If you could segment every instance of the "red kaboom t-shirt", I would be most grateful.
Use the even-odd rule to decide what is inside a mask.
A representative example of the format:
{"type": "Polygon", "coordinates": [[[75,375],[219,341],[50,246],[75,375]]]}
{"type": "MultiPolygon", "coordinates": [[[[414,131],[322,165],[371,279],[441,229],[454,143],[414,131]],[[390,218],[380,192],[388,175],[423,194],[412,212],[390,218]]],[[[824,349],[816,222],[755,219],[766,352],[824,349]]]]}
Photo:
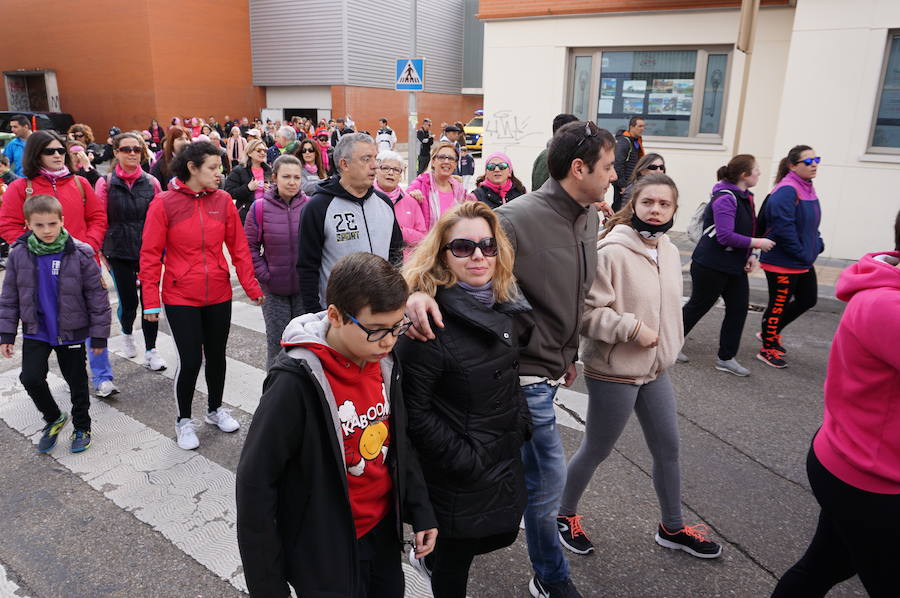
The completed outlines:
{"type": "Polygon", "coordinates": [[[343,439],[351,508],[358,538],[369,532],[384,518],[391,506],[392,481],[387,464],[387,459],[390,441],[389,426],[390,405],[387,397],[379,363],[367,363],[362,369],[341,354],[327,346],[319,344],[304,344],[303,346],[315,353],[320,360],[336,401],[343,439]]]}

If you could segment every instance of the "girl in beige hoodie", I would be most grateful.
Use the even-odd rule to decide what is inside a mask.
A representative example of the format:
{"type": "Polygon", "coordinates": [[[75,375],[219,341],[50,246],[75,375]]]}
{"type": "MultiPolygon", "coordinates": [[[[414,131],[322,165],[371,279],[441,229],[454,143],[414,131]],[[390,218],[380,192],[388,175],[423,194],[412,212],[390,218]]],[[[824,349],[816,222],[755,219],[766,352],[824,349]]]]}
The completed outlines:
{"type": "Polygon", "coordinates": [[[717,558],[722,547],[706,538],[704,526],[685,526],[682,518],[678,453],[679,443],[674,392],[666,369],[673,365],[684,339],[681,313],[682,277],[679,251],[665,233],[672,225],[679,195],[673,181],[664,174],[651,173],[635,183],[629,203],[609,220],[598,246],[597,273],[586,301],[581,332],[586,339],[582,353],[589,396],[587,419],[582,444],[570,462],[558,520],[561,543],[574,552],[587,555],[594,548],[581,527],[576,505],[598,466],[612,451],[632,412],[636,412],[654,462],[653,479],[662,513],[655,538],[662,547],[683,550],[699,558],[717,558]]]}

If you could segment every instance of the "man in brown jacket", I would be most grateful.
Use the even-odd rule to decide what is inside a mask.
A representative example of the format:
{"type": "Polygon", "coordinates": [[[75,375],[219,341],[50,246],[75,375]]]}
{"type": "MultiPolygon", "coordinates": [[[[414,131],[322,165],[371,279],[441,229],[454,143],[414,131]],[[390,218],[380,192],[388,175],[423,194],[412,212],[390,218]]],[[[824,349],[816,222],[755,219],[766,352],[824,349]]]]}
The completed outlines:
{"type": "MultiPolygon", "coordinates": [[[[530,407],[534,427],[532,439],[523,446],[522,456],[529,494],[525,517],[528,550],[535,574],[529,585],[530,594],[538,598],[581,597],[570,578],[568,564],[562,552],[557,525],[557,515],[566,473],[565,455],[556,425],[553,401],[559,384],[571,385],[575,378],[580,325],[585,298],[594,278],[597,261],[596,249],[599,220],[594,204],[603,200],[609,186],[616,178],[614,167],[615,140],[609,132],[590,122],[576,121],[561,127],[551,141],[548,152],[549,178],[542,187],[495,210],[516,252],[514,272],[522,291],[534,310],[522,316],[522,325],[532,327],[530,338],[520,351],[520,385],[530,407]]],[[[433,298],[417,292],[407,302],[407,311],[419,331],[409,333],[420,340],[434,337],[429,322],[429,315],[436,326],[442,327],[441,315],[433,298]]]]}

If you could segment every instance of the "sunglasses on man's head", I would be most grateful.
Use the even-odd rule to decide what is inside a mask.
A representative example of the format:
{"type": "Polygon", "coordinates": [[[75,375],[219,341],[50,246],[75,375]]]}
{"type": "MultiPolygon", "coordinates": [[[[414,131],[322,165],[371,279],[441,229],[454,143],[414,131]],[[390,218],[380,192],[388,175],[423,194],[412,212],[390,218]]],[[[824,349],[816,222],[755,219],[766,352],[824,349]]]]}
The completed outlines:
{"type": "Polygon", "coordinates": [[[810,167],[813,163],[818,164],[819,164],[821,160],[821,157],[817,156],[816,157],[808,158],[800,160],[794,163],[797,164],[803,163],[810,167]]]}
{"type": "Polygon", "coordinates": [[[499,163],[491,163],[486,165],[485,167],[488,171],[501,170],[501,171],[509,169],[509,164],[505,162],[501,162],[499,163]]]}
{"type": "Polygon", "coordinates": [[[65,155],[66,149],[62,147],[56,147],[52,148],[49,147],[42,149],[41,154],[46,156],[50,156],[54,154],[65,155]]]}
{"type": "Polygon", "coordinates": [[[645,168],[648,170],[654,171],[659,170],[664,173],[666,172],[666,168],[665,165],[650,164],[645,168]]]}
{"type": "Polygon", "coordinates": [[[481,249],[482,255],[486,257],[495,257],[498,253],[498,247],[494,237],[488,237],[476,243],[469,239],[454,239],[444,246],[444,249],[449,249],[454,256],[458,258],[466,258],[472,256],[477,248],[481,249]]]}

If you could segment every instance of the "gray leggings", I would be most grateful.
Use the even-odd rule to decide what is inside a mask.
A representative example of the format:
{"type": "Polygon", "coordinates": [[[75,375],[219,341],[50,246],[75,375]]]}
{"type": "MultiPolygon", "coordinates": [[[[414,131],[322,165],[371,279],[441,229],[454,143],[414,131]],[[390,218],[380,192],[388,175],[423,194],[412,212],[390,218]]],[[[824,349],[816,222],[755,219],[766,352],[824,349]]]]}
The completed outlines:
{"type": "Polygon", "coordinates": [[[581,445],[568,465],[567,480],[562,497],[560,511],[561,515],[572,516],[577,512],[578,503],[599,464],[608,457],[625,427],[632,411],[636,413],[653,460],[653,481],[661,508],[662,522],[669,530],[681,529],[683,525],[680,495],[680,475],[678,457],[679,439],[674,391],[667,372],[664,371],[656,380],[640,386],[586,378],[589,396],[585,433],[581,445]]]}
{"type": "Polygon", "coordinates": [[[280,341],[285,328],[292,319],[304,313],[300,294],[285,296],[268,293],[262,306],[262,310],[266,328],[267,346],[267,368],[272,366],[275,358],[281,350],[280,341]]]}

